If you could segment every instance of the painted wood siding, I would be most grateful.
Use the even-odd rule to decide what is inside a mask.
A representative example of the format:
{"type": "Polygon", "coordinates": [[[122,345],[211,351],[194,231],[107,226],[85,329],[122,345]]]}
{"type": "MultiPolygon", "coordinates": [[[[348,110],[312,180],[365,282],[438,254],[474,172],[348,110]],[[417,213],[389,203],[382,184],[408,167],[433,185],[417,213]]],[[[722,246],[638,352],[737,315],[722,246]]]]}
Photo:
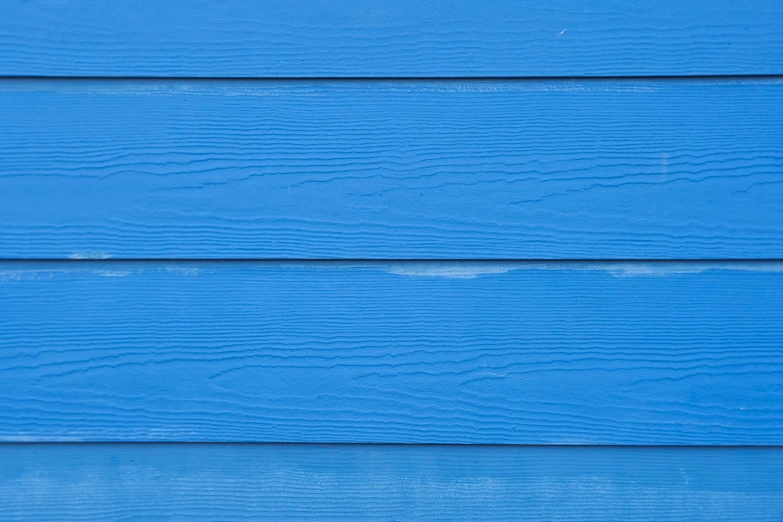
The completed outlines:
{"type": "Polygon", "coordinates": [[[27,76],[300,77],[383,77],[636,76],[764,74],[783,74],[783,6],[779,0],[712,0],[708,5],[694,0],[623,1],[619,0],[494,0],[483,1],[343,0],[320,2],[309,0],[212,0],[196,2],[189,0],[115,0],[109,9],[103,0],[4,0],[0,5],[0,69],[6,74],[27,76]]]}
{"type": "Polygon", "coordinates": [[[0,520],[202,519],[207,520],[782,520],[783,506],[783,2],[768,0],[749,2],[536,0],[475,2],[214,0],[186,1],[9,0],[0,3],[0,520]]]}
{"type": "Polygon", "coordinates": [[[0,224],[0,256],[7,258],[118,257],[122,258],[477,259],[783,259],[783,124],[783,83],[777,79],[752,80],[590,81],[397,81],[393,82],[49,80],[0,80],[0,92],[8,104],[0,137],[0,224]]]}
{"type": "Polygon", "coordinates": [[[535,520],[588,521],[625,520],[778,521],[783,510],[783,473],[783,451],[776,448],[731,449],[699,448],[492,446],[449,446],[194,444],[106,444],[85,446],[70,444],[0,445],[0,501],[4,519],[51,521],[176,519],[180,520],[439,520],[504,521],[535,520]]]}
{"type": "Polygon", "coordinates": [[[429,443],[783,445],[783,350],[783,263],[540,264],[536,263],[396,263],[360,265],[340,263],[165,263],[81,262],[0,265],[4,308],[12,312],[3,325],[5,352],[0,364],[0,440],[365,442],[429,443]]]}

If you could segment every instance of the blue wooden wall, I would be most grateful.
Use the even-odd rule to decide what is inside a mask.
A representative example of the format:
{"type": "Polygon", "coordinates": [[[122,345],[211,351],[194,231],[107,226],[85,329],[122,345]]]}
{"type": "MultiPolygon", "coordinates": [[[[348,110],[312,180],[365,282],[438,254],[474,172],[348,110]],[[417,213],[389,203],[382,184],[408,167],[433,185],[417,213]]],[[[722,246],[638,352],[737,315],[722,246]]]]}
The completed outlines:
{"type": "Polygon", "coordinates": [[[191,0],[7,0],[0,3],[0,520],[691,520],[783,520],[783,2],[738,2],[571,0],[408,1],[191,0]]]}

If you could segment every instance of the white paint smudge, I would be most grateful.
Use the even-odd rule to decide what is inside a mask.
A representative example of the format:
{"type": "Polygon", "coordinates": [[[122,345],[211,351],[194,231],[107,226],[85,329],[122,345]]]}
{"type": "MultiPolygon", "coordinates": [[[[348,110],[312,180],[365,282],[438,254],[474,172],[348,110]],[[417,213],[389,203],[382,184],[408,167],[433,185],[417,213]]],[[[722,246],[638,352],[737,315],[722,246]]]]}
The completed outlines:
{"type": "Polygon", "coordinates": [[[74,260],[83,260],[106,259],[110,259],[112,256],[103,252],[95,251],[88,251],[84,252],[80,252],[74,253],[68,256],[69,259],[74,260]]]}
{"type": "Polygon", "coordinates": [[[129,275],[133,272],[129,271],[118,271],[102,270],[97,272],[99,276],[106,277],[124,277],[129,275]]]}
{"type": "Polygon", "coordinates": [[[783,272],[783,263],[772,262],[768,263],[740,262],[660,262],[658,263],[617,263],[598,265],[593,270],[604,270],[616,277],[660,277],[672,275],[693,274],[714,270],[726,270],[752,272],[783,272]]]}
{"type": "Polygon", "coordinates": [[[180,275],[193,276],[197,275],[202,271],[198,268],[194,267],[184,266],[169,265],[164,268],[169,273],[180,275]]]}
{"type": "Polygon", "coordinates": [[[492,274],[502,274],[519,268],[513,264],[467,263],[450,263],[446,264],[434,263],[402,263],[388,268],[389,273],[400,275],[417,277],[437,277],[455,279],[472,279],[481,275],[492,274]]]}
{"type": "Polygon", "coordinates": [[[783,262],[611,262],[504,262],[500,263],[452,262],[450,263],[403,263],[385,266],[385,271],[392,274],[414,277],[435,277],[457,279],[472,279],[480,276],[505,273],[518,270],[559,271],[597,271],[606,272],[615,277],[663,277],[676,275],[695,274],[713,270],[723,270],[759,272],[783,272],[783,262]]]}

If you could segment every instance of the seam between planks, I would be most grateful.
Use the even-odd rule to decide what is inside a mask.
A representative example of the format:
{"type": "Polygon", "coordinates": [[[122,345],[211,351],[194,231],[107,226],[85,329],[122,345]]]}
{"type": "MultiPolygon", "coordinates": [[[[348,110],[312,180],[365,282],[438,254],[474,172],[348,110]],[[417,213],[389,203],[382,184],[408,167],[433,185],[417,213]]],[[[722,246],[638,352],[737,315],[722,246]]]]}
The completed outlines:
{"type": "Polygon", "coordinates": [[[0,258],[0,264],[51,264],[56,263],[79,264],[126,263],[213,263],[236,264],[344,264],[363,264],[367,265],[396,263],[403,264],[427,264],[432,265],[447,264],[481,264],[488,265],[510,263],[522,265],[552,265],[556,264],[569,265],[624,265],[631,264],[640,265],[699,264],[714,266],[727,265],[750,265],[773,264],[783,266],[783,258],[727,259],[694,259],[690,258],[654,259],[592,259],[588,258],[568,259],[548,259],[544,258],[528,259],[509,258],[505,259],[472,259],[458,258],[454,259],[444,258],[429,259],[407,258],[245,258],[238,259],[228,258],[0,258]]]}
{"type": "Polygon", "coordinates": [[[783,80],[783,74],[740,74],[738,75],[636,75],[572,76],[370,76],[341,77],[329,76],[270,76],[266,77],[230,76],[148,76],[144,75],[134,76],[95,76],[83,75],[77,76],[49,75],[0,75],[0,81],[33,81],[37,80],[64,81],[151,81],[155,80],[170,82],[180,81],[185,82],[199,81],[230,82],[236,81],[273,82],[400,82],[459,82],[490,81],[547,82],[556,81],[573,82],[596,81],[730,81],[767,80],[783,80]]]}
{"type": "Polygon", "coordinates": [[[523,444],[505,443],[413,443],[329,442],[265,442],[261,441],[251,442],[223,441],[133,441],[8,441],[0,440],[0,446],[40,446],[44,445],[59,446],[116,446],[129,445],[140,446],[149,445],[184,446],[242,446],[307,447],[340,447],[347,446],[357,448],[397,447],[402,448],[418,447],[491,448],[535,448],[594,449],[645,449],[722,450],[783,450],[783,445],[687,445],[665,444],[658,445],[644,444],[523,444]]]}

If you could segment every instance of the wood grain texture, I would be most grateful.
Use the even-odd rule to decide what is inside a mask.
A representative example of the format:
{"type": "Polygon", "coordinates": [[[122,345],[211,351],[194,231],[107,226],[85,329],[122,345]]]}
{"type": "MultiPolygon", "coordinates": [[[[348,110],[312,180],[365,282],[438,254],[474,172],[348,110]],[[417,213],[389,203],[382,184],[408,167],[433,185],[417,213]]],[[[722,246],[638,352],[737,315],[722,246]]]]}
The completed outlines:
{"type": "Polygon", "coordinates": [[[287,445],[179,444],[15,444],[0,446],[0,521],[141,520],[488,520],[594,521],[617,520],[646,521],[677,520],[778,521],[783,510],[783,452],[779,449],[596,448],[586,447],[287,445]]]}
{"type": "Polygon", "coordinates": [[[0,439],[7,441],[189,441],[756,445],[783,445],[783,263],[656,263],[647,264],[427,263],[188,263],[103,262],[7,263],[2,265],[0,300],[0,439]]]}
{"type": "Polygon", "coordinates": [[[99,0],[4,0],[0,5],[0,75],[264,77],[323,77],[392,76],[396,77],[497,76],[527,76],[753,74],[783,74],[783,5],[777,0],[732,1],[713,0],[706,9],[701,1],[658,0],[654,2],[606,0],[492,0],[487,2],[390,0],[313,2],[305,0],[166,0],[118,0],[107,4],[99,0]]]}
{"type": "Polygon", "coordinates": [[[132,258],[617,259],[662,259],[783,258],[783,83],[776,81],[411,82],[139,81],[0,81],[0,96],[5,108],[0,127],[0,258],[128,257],[132,258]]]}

